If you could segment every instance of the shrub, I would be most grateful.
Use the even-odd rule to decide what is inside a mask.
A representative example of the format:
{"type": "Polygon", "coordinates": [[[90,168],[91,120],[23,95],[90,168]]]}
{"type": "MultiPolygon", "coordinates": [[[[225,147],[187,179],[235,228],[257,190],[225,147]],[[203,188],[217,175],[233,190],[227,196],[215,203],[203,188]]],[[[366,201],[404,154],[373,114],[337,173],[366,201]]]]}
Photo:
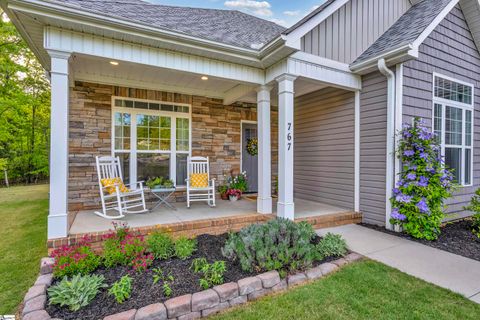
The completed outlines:
{"type": "Polygon", "coordinates": [[[119,304],[121,304],[129,298],[131,294],[132,279],[130,276],[126,275],[119,280],[115,282],[109,290],[109,294],[114,296],[116,300],[119,304]]]}
{"type": "Polygon", "coordinates": [[[174,242],[168,234],[158,232],[150,235],[147,240],[147,245],[148,251],[152,253],[156,259],[167,259],[173,256],[174,252],[174,242]]]}
{"type": "Polygon", "coordinates": [[[224,283],[224,274],[226,271],[226,266],[224,261],[216,261],[210,265],[205,258],[198,258],[193,261],[191,268],[196,273],[202,273],[203,277],[200,280],[200,286],[205,290],[215,285],[219,285],[224,283]]]}
{"type": "Polygon", "coordinates": [[[465,210],[471,211],[475,213],[472,217],[472,233],[478,237],[479,239],[480,237],[480,188],[476,190],[475,194],[472,198],[469,206],[464,207],[465,210]]]}
{"type": "Polygon", "coordinates": [[[60,305],[61,307],[66,306],[72,311],[76,311],[83,307],[87,306],[96,296],[100,288],[107,287],[104,283],[104,277],[100,275],[83,275],[78,274],[73,276],[71,280],[67,277],[65,277],[57,284],[51,287],[47,290],[49,298],[50,304],[60,305]]]}
{"type": "Polygon", "coordinates": [[[444,215],[444,201],[451,195],[453,175],[445,168],[437,138],[424,124],[423,120],[416,118],[413,125],[405,124],[400,134],[401,138],[398,150],[398,156],[404,164],[397,187],[393,189],[391,223],[402,225],[405,231],[413,237],[431,240],[437,239],[440,232],[440,228],[444,215]]]}
{"type": "Polygon", "coordinates": [[[85,237],[78,245],[70,246],[66,246],[55,250],[52,255],[55,259],[54,269],[53,272],[56,278],[60,278],[67,276],[72,276],[78,274],[86,275],[97,269],[101,262],[101,258],[95,254],[91,247],[89,239],[85,237]]]}
{"type": "Polygon", "coordinates": [[[146,245],[143,236],[135,235],[127,232],[122,238],[118,237],[114,234],[107,236],[103,246],[103,263],[105,267],[110,268],[119,265],[132,265],[134,260],[137,258],[145,255],[146,245]]]}
{"type": "Polygon", "coordinates": [[[166,297],[170,297],[171,296],[173,291],[171,288],[170,283],[174,281],[174,278],[170,272],[166,276],[165,274],[161,268],[156,268],[154,269],[153,270],[153,284],[157,284],[160,281],[162,281],[162,289],[163,293],[166,297]]]}
{"type": "Polygon", "coordinates": [[[152,265],[154,258],[155,257],[151,254],[146,254],[148,255],[139,255],[135,258],[134,259],[131,264],[133,269],[137,272],[140,273],[144,272],[152,265]]]}
{"type": "Polygon", "coordinates": [[[318,258],[321,260],[327,257],[333,257],[331,256],[340,257],[344,256],[348,252],[346,242],[340,235],[336,235],[329,233],[327,233],[324,238],[323,237],[317,245],[316,244],[316,249],[318,254],[318,258]]]}
{"type": "Polygon", "coordinates": [[[174,248],[174,250],[175,256],[183,260],[185,260],[191,256],[196,249],[197,244],[195,239],[189,239],[185,237],[181,237],[175,241],[174,248]]]}
{"type": "Polygon", "coordinates": [[[311,225],[305,222],[297,224],[292,221],[284,219],[276,219],[263,224],[255,224],[242,229],[239,233],[235,233],[230,234],[222,251],[225,257],[232,259],[238,259],[243,270],[248,272],[269,270],[278,270],[283,277],[287,272],[310,267],[316,258],[316,252],[314,244],[312,242],[316,235],[311,225]]]}

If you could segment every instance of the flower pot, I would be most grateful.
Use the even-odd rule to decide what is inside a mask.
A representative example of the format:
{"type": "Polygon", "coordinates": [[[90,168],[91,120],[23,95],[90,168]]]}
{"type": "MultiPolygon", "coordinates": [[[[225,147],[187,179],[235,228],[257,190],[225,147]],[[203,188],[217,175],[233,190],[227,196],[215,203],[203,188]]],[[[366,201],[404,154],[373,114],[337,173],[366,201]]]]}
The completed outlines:
{"type": "Polygon", "coordinates": [[[395,224],[394,227],[394,232],[401,233],[403,232],[403,227],[401,225],[397,224],[395,224]]]}
{"type": "Polygon", "coordinates": [[[220,196],[222,200],[229,200],[229,195],[228,197],[227,193],[221,193],[220,196]]]}
{"type": "Polygon", "coordinates": [[[229,198],[230,201],[233,202],[237,201],[239,197],[237,196],[230,195],[229,198]]]}

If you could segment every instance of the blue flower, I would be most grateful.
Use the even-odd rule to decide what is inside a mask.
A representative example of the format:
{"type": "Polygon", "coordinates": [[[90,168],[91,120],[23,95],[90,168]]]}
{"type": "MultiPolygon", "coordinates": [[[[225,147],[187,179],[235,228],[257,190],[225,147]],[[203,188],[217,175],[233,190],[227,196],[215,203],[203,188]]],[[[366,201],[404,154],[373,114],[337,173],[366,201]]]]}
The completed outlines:
{"type": "Polygon", "coordinates": [[[396,195],[395,199],[396,199],[397,202],[404,203],[410,203],[413,197],[411,196],[400,193],[401,194],[396,195]]]}
{"type": "Polygon", "coordinates": [[[422,175],[419,179],[418,184],[417,182],[418,186],[423,187],[428,187],[429,179],[427,177],[423,176],[422,175]]]}
{"type": "Polygon", "coordinates": [[[416,205],[418,209],[419,209],[421,213],[427,213],[429,212],[429,208],[427,204],[425,199],[423,197],[422,200],[419,201],[416,205]]]}
{"type": "Polygon", "coordinates": [[[408,180],[415,180],[416,178],[416,174],[411,172],[412,173],[408,173],[406,177],[408,180]]]}
{"type": "Polygon", "coordinates": [[[414,156],[415,152],[412,150],[405,150],[404,152],[404,156],[409,157],[414,156]]]}
{"type": "Polygon", "coordinates": [[[402,221],[406,220],[406,216],[405,215],[400,213],[398,209],[399,208],[395,208],[392,210],[391,217],[392,218],[396,220],[402,221]]]}

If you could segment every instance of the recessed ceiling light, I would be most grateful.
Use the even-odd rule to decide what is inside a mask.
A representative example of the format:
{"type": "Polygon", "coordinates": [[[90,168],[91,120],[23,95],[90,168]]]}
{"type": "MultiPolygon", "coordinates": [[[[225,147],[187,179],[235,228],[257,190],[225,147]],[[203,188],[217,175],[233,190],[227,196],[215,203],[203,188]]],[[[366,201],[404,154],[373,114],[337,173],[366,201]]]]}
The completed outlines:
{"type": "Polygon", "coordinates": [[[110,64],[116,66],[120,64],[116,61],[110,61],[110,64]]]}
{"type": "Polygon", "coordinates": [[[206,76],[202,76],[201,79],[202,80],[206,81],[206,80],[210,79],[206,76]]]}

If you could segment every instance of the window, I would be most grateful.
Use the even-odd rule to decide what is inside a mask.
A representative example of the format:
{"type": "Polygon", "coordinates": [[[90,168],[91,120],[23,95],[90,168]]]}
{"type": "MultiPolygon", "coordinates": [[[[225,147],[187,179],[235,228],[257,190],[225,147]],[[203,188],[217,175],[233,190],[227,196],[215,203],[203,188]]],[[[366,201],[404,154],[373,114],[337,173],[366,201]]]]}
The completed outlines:
{"type": "Polygon", "coordinates": [[[138,181],[145,181],[150,178],[160,176],[171,179],[180,186],[185,184],[187,165],[187,158],[190,153],[190,106],[185,105],[133,99],[114,98],[113,117],[114,124],[112,137],[113,154],[120,157],[125,181],[132,184],[138,181]]]}
{"type": "Polygon", "coordinates": [[[473,85],[462,83],[456,81],[442,76],[434,75],[434,96],[433,119],[433,129],[437,136],[441,145],[441,150],[445,160],[446,166],[453,171],[455,181],[460,184],[466,186],[472,185],[472,158],[473,142],[472,138],[473,132],[473,85]]]}

